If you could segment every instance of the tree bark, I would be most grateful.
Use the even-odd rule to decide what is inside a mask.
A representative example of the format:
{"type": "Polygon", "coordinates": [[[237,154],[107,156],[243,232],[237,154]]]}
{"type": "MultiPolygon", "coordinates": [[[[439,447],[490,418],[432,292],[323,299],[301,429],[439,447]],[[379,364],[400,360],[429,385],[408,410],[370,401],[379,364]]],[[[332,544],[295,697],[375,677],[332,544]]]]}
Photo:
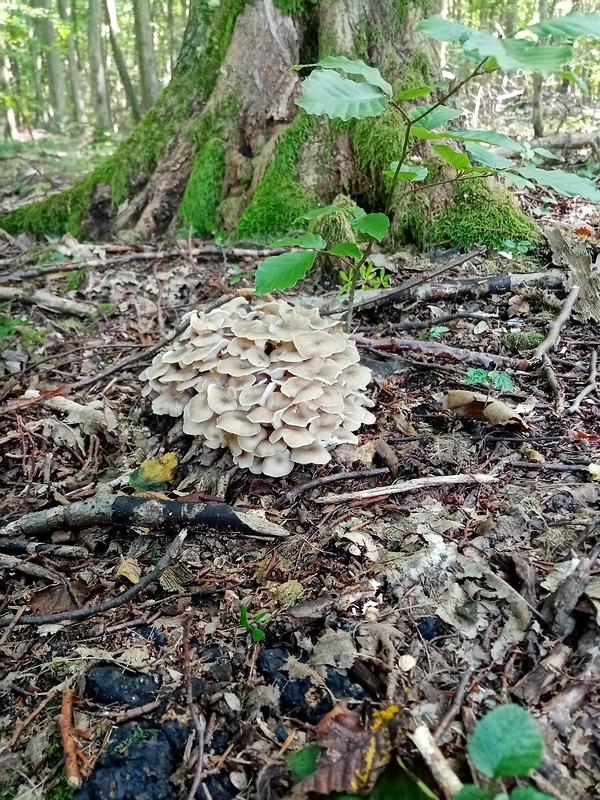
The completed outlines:
{"type": "Polygon", "coordinates": [[[0,96],[2,99],[0,108],[2,115],[2,138],[14,139],[18,139],[18,130],[15,113],[11,100],[11,82],[9,61],[7,57],[3,56],[0,61],[0,96]]]}
{"type": "Polygon", "coordinates": [[[148,0],[133,0],[136,45],[141,88],[142,104],[144,111],[148,110],[155,103],[159,93],[159,85],[155,51],[149,4],[148,0]]]}
{"type": "Polygon", "coordinates": [[[95,125],[96,131],[102,133],[111,130],[111,117],[106,78],[105,60],[102,43],[103,0],[89,0],[88,37],[88,49],[92,103],[95,115],[95,125]]]}
{"type": "MultiPolygon", "coordinates": [[[[544,133],[543,96],[543,87],[544,79],[540,73],[534,73],[533,78],[532,113],[532,121],[535,138],[543,137],[544,133]]],[[[539,0],[539,13],[540,23],[548,19],[549,13],[548,0],[539,0]]]]}
{"type": "Polygon", "coordinates": [[[142,113],[135,89],[131,80],[125,59],[119,43],[119,28],[115,4],[114,0],[105,0],[105,8],[107,21],[109,29],[110,42],[118,72],[124,87],[128,105],[131,111],[134,121],[138,122],[141,119],[142,113]]]}

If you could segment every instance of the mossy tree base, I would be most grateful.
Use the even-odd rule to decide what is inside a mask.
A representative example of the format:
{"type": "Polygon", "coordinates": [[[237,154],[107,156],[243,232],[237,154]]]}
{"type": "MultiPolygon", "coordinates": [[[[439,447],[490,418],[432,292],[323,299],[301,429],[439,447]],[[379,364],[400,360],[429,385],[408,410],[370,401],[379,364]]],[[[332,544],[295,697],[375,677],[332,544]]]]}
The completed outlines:
{"type": "MultiPolygon", "coordinates": [[[[402,116],[392,110],[378,118],[344,123],[308,117],[295,106],[301,75],[289,67],[299,63],[312,63],[322,56],[342,54],[374,64],[398,90],[435,81],[438,70],[437,52],[431,41],[414,33],[414,25],[421,17],[436,10],[431,0],[219,0],[191,0],[190,15],[178,64],[171,83],[124,144],[95,171],[68,190],[39,203],[19,209],[0,222],[12,234],[23,230],[38,235],[70,233],[81,238],[104,238],[121,229],[132,229],[144,240],[163,234],[170,228],[191,227],[196,235],[265,243],[302,225],[301,216],[319,203],[330,203],[337,194],[349,195],[367,210],[382,210],[390,183],[382,174],[399,155],[404,132],[402,116]]],[[[506,192],[473,182],[473,187],[457,189],[453,202],[439,203],[439,193],[397,206],[392,235],[393,245],[407,239],[421,244],[450,241],[466,246],[477,240],[494,246],[507,237],[537,241],[536,230],[506,192]]]]}

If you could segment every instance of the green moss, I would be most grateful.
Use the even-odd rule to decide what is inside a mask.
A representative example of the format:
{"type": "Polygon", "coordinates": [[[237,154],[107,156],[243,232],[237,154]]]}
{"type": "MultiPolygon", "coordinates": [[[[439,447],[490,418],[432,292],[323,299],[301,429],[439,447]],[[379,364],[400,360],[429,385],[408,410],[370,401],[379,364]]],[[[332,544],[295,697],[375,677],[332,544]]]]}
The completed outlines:
{"type": "Polygon", "coordinates": [[[210,29],[211,33],[201,58],[201,68],[197,72],[198,87],[203,98],[208,100],[214,89],[219,75],[219,71],[226,56],[237,16],[243,10],[246,0],[221,0],[219,4],[207,3],[201,4],[204,25],[210,29]]]}
{"type": "Polygon", "coordinates": [[[261,242],[265,242],[276,236],[284,234],[291,230],[297,222],[298,218],[317,205],[316,200],[308,189],[297,181],[297,166],[299,154],[311,131],[315,122],[301,111],[296,118],[278,138],[273,157],[248,206],[240,217],[237,230],[238,238],[261,242]]]}
{"type": "Polygon", "coordinates": [[[523,331],[521,332],[513,332],[505,334],[501,337],[501,344],[504,349],[510,352],[517,353],[521,353],[525,351],[533,350],[545,340],[545,336],[539,332],[533,331],[523,331]]]}
{"type": "Polygon", "coordinates": [[[366,177],[365,193],[371,205],[382,207],[385,203],[385,193],[390,181],[383,177],[383,171],[389,169],[391,163],[398,160],[402,151],[405,132],[405,124],[400,113],[393,109],[389,109],[379,117],[360,120],[356,123],[354,129],[353,143],[358,166],[362,174],[366,177]]]}
{"type": "Polygon", "coordinates": [[[295,15],[306,13],[310,10],[311,6],[317,5],[320,0],[274,0],[274,5],[286,14],[295,15]]]}
{"type": "Polygon", "coordinates": [[[404,23],[410,10],[415,7],[419,8],[423,17],[427,16],[435,11],[435,4],[430,0],[396,0],[395,5],[397,22],[401,25],[404,23]]]}
{"type": "Polygon", "coordinates": [[[218,234],[217,213],[221,199],[222,185],[225,173],[225,147],[221,140],[214,138],[209,140],[196,156],[185,191],[179,212],[182,221],[193,227],[197,236],[209,236],[218,234]]]}
{"type": "Polygon", "coordinates": [[[430,244],[449,243],[467,248],[475,244],[483,244],[491,250],[499,250],[503,245],[504,240],[508,237],[516,240],[527,239],[535,245],[541,241],[540,231],[535,223],[523,212],[514,196],[505,188],[499,184],[483,179],[470,179],[458,183],[452,201],[448,203],[433,225],[427,237],[430,244]]]}

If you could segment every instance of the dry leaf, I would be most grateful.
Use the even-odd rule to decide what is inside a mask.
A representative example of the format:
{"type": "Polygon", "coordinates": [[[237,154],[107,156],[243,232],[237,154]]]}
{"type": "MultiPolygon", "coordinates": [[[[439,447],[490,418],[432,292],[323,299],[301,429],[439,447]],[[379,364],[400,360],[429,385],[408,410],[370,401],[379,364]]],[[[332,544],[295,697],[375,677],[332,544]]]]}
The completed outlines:
{"type": "Polygon", "coordinates": [[[331,710],[316,727],[317,743],[327,749],[318,762],[316,771],[312,775],[296,784],[293,794],[305,794],[310,792],[325,795],[335,792],[346,792],[352,794],[365,795],[369,793],[390,761],[392,752],[392,735],[389,723],[394,720],[400,710],[395,705],[373,714],[367,730],[363,726],[360,714],[348,710],[347,701],[342,701],[331,710]]]}
{"type": "Polygon", "coordinates": [[[512,407],[502,401],[491,398],[486,394],[464,390],[450,390],[443,398],[444,408],[454,411],[458,416],[463,416],[497,425],[516,424],[523,430],[527,430],[527,425],[512,407]]]}
{"type": "Polygon", "coordinates": [[[532,448],[527,447],[523,449],[523,454],[528,461],[536,463],[545,463],[546,460],[543,454],[532,448]]]}
{"type": "Polygon", "coordinates": [[[28,604],[33,614],[37,616],[43,616],[56,613],[70,611],[76,608],[75,604],[69,593],[65,584],[61,584],[50,586],[33,593],[28,604]]]}
{"type": "Polygon", "coordinates": [[[121,578],[126,580],[132,584],[137,584],[141,575],[141,569],[138,563],[133,559],[124,559],[115,572],[114,577],[118,579],[121,578]]]}

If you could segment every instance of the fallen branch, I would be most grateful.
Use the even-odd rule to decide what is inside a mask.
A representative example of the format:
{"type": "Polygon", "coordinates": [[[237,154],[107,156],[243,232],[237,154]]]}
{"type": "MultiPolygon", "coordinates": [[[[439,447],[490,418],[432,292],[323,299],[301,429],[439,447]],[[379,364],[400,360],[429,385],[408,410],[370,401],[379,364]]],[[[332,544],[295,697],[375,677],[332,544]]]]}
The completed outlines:
{"type": "Polygon", "coordinates": [[[442,739],[453,722],[460,712],[464,699],[465,695],[470,684],[473,671],[468,668],[461,678],[457,688],[452,702],[448,710],[434,732],[433,738],[436,743],[442,739]]]}
{"type": "Polygon", "coordinates": [[[177,554],[187,535],[187,530],[179,533],[172,542],[163,556],[152,571],[143,576],[137,583],[124,592],[117,596],[94,606],[45,616],[23,616],[14,624],[12,618],[0,618],[0,628],[6,627],[12,624],[23,625],[35,625],[52,624],[64,621],[82,620],[126,604],[150,584],[157,582],[177,554]]]}
{"type": "Polygon", "coordinates": [[[278,510],[294,502],[300,497],[312,489],[325,485],[346,480],[361,480],[388,474],[390,470],[388,467],[384,467],[375,469],[342,473],[332,473],[312,480],[294,487],[289,490],[275,501],[274,505],[278,510]]]}
{"type": "Polygon", "coordinates": [[[72,714],[74,694],[70,688],[64,688],[62,695],[61,711],[58,717],[58,725],[61,735],[62,744],[65,755],[65,770],[68,787],[73,790],[81,787],[82,781],[78,763],[78,755],[77,746],[73,736],[72,727],[72,714]]]}
{"type": "Polygon", "coordinates": [[[320,504],[327,504],[345,502],[357,499],[381,497],[440,486],[478,483],[482,484],[497,483],[498,477],[484,474],[457,474],[445,476],[434,476],[426,478],[420,478],[399,482],[389,485],[337,495],[332,493],[314,501],[320,504]]]}
{"type": "Polygon", "coordinates": [[[152,530],[164,528],[172,529],[178,526],[215,528],[221,531],[233,531],[257,538],[281,538],[289,536],[287,531],[282,527],[250,512],[234,509],[224,504],[194,503],[121,495],[97,495],[90,499],[31,513],[0,528],[0,536],[39,536],[57,530],[77,530],[102,525],[130,526],[147,528],[152,530]]]}
{"type": "Polygon", "coordinates": [[[41,307],[51,311],[82,317],[93,317],[99,312],[94,305],[74,300],[70,298],[59,296],[45,290],[37,290],[33,292],[27,289],[11,288],[0,288],[0,302],[16,300],[20,302],[27,303],[41,307]]]}
{"type": "Polygon", "coordinates": [[[471,351],[463,348],[451,347],[442,343],[432,341],[396,338],[392,339],[371,339],[357,335],[350,337],[359,345],[367,346],[375,350],[397,353],[414,352],[448,361],[460,362],[480,366],[489,369],[500,367],[504,369],[511,369],[522,370],[527,364],[522,360],[513,359],[495,354],[471,351]]]}
{"type": "Polygon", "coordinates": [[[88,550],[84,547],[69,545],[57,545],[49,543],[31,542],[25,539],[15,538],[6,539],[0,538],[0,552],[15,555],[19,554],[40,555],[47,555],[55,557],[80,558],[87,558],[89,554],[88,550]]]}
{"type": "Polygon", "coordinates": [[[563,304],[560,314],[552,324],[546,339],[534,350],[533,357],[536,360],[541,360],[546,353],[555,346],[559,338],[561,330],[571,315],[576,301],[580,291],[579,285],[574,285],[571,289],[563,304]]]}
{"type": "MultiPolygon", "coordinates": [[[[539,148],[557,151],[590,147],[598,154],[600,154],[598,131],[587,133],[567,133],[554,136],[537,138],[529,141],[528,144],[532,149],[539,148]]],[[[497,147],[491,149],[492,154],[508,157],[514,157],[514,151],[507,148],[497,147]]]]}
{"type": "Polygon", "coordinates": [[[446,790],[451,797],[461,791],[463,784],[454,772],[440,750],[427,726],[421,724],[410,737],[425,762],[429,768],[434,778],[440,787],[446,790]]]}
{"type": "Polygon", "coordinates": [[[552,390],[554,397],[555,414],[560,418],[564,413],[564,392],[559,383],[551,361],[548,355],[544,354],[542,358],[542,370],[548,384],[552,390]]]}
{"type": "Polygon", "coordinates": [[[590,394],[594,392],[599,393],[597,364],[598,360],[598,350],[593,350],[590,361],[590,369],[588,383],[577,396],[568,410],[571,413],[578,411],[583,400],[590,394]]]}
{"type": "Polygon", "coordinates": [[[197,738],[197,751],[195,772],[193,781],[188,794],[188,800],[194,800],[198,789],[201,783],[203,770],[206,723],[204,715],[198,713],[194,700],[190,650],[189,646],[191,619],[189,612],[184,618],[183,635],[184,677],[185,683],[187,703],[191,718],[197,738]]]}

